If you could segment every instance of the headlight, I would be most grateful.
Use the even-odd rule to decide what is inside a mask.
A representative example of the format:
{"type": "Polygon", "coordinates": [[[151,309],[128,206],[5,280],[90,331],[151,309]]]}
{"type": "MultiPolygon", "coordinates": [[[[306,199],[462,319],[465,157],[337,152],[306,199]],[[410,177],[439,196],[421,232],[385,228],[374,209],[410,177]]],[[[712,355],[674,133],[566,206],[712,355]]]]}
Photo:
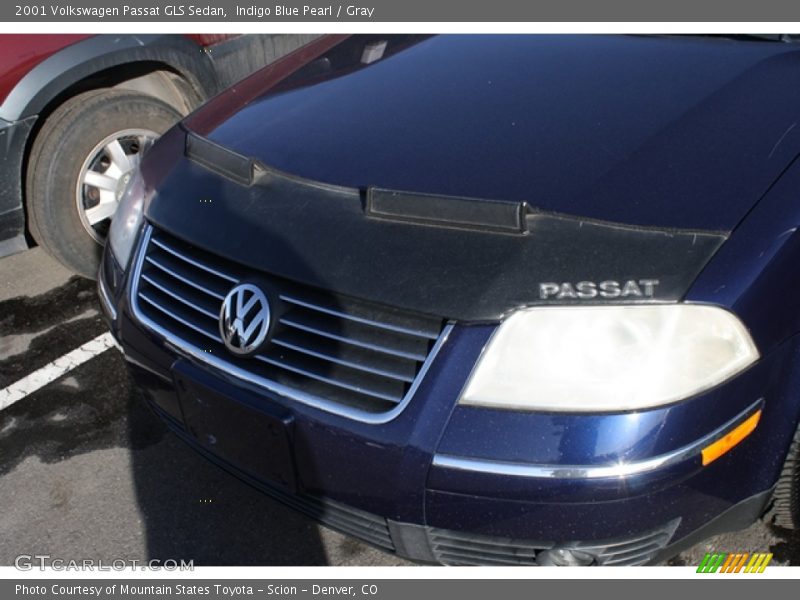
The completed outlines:
{"type": "Polygon", "coordinates": [[[145,194],[143,181],[137,170],[125,190],[112,220],[108,239],[113,253],[118,263],[124,270],[127,266],[135,239],[143,221],[144,201],[145,194]]]}
{"type": "Polygon", "coordinates": [[[719,384],[758,360],[758,351],[744,326],[732,313],[715,306],[678,304],[648,306],[540,307],[517,311],[499,326],[481,356],[460,399],[461,404],[514,409],[565,412],[598,412],[634,410],[666,404],[683,399],[719,384]]]}

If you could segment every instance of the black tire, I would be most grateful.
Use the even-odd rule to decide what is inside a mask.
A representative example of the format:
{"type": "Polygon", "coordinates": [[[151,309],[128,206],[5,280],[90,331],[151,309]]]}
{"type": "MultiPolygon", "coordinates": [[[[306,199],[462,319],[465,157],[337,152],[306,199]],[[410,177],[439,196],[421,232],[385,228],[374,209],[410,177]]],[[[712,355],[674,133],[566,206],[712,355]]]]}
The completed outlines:
{"type": "Polygon", "coordinates": [[[800,428],[798,428],[791,445],[773,496],[771,507],[765,516],[766,521],[783,528],[796,530],[800,529],[800,428]]]}
{"type": "Polygon", "coordinates": [[[49,116],[36,137],[28,160],[26,190],[29,231],[39,245],[71,271],[91,279],[96,278],[104,237],[101,225],[107,227],[107,220],[93,228],[79,210],[78,202],[85,202],[79,195],[78,180],[85,163],[104,139],[127,130],[147,130],[159,136],[182,117],[179,112],[157,99],[139,93],[121,90],[95,90],[78,95],[65,102],[49,116]]]}

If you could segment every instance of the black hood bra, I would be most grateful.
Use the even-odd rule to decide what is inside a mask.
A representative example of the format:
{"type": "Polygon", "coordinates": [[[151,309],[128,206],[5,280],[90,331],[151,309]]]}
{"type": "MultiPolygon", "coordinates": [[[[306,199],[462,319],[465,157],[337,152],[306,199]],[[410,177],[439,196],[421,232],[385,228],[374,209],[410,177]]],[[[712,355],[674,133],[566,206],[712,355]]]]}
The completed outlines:
{"type": "MultiPolygon", "coordinates": [[[[310,181],[280,172],[189,133],[185,146],[189,157],[178,161],[147,208],[147,218],[160,228],[188,242],[259,271],[344,295],[441,317],[471,321],[495,321],[518,307],[553,303],[664,302],[680,300],[703,267],[725,240],[724,233],[637,227],[541,211],[524,203],[417,194],[372,188],[364,191],[310,181]]],[[[187,135],[178,128],[168,135],[187,135]]]]}

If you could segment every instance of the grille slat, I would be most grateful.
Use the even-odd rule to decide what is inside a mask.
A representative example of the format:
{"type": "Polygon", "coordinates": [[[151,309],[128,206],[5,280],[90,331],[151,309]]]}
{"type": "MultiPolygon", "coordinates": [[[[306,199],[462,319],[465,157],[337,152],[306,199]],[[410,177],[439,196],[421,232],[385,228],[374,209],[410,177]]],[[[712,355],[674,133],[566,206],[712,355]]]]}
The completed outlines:
{"type": "Polygon", "coordinates": [[[152,243],[176,257],[193,266],[201,269],[211,274],[235,284],[239,281],[237,278],[229,275],[219,270],[202,263],[189,257],[183,253],[177,250],[173,247],[161,241],[157,238],[152,238],[152,243]]]}
{"type": "Polygon", "coordinates": [[[284,498],[287,504],[328,526],[374,544],[393,550],[393,545],[385,521],[381,522],[372,521],[373,515],[355,516],[341,509],[341,505],[327,500],[321,503],[315,499],[311,500],[306,496],[284,498]]]}
{"type": "Polygon", "coordinates": [[[221,338],[213,333],[195,324],[189,319],[176,313],[175,309],[169,309],[145,293],[140,293],[139,297],[168,317],[204,336],[214,341],[221,343],[221,338]]]}
{"type": "Polygon", "coordinates": [[[504,557],[531,558],[535,557],[536,549],[530,548],[509,547],[505,549],[498,547],[481,547],[471,548],[465,545],[461,545],[444,543],[439,543],[435,545],[437,551],[446,554],[455,555],[453,554],[473,555],[477,555],[493,557],[504,557]]]}
{"type": "Polygon", "coordinates": [[[344,378],[329,377],[292,364],[285,360],[278,360],[262,354],[258,354],[256,359],[281,369],[306,377],[337,387],[390,402],[397,403],[402,399],[402,395],[397,396],[382,392],[376,389],[347,382],[344,378]]]}
{"type": "Polygon", "coordinates": [[[157,281],[152,277],[142,273],[142,279],[146,281],[160,291],[175,299],[183,304],[212,319],[217,319],[218,315],[203,307],[199,302],[195,302],[186,297],[186,295],[181,295],[172,291],[165,285],[157,281]]]}
{"type": "Polygon", "coordinates": [[[359,418],[388,413],[408,400],[422,374],[433,349],[444,337],[441,319],[384,307],[296,284],[246,267],[192,246],[166,233],[148,226],[135,276],[134,307],[138,317],[181,347],[194,348],[192,355],[253,383],[301,401],[359,418]],[[244,280],[261,282],[270,300],[273,323],[268,340],[255,356],[243,357],[232,354],[225,347],[219,333],[219,315],[223,299],[237,283],[244,280]]]}
{"type": "Polygon", "coordinates": [[[163,260],[158,260],[151,256],[147,256],[146,261],[151,265],[159,269],[182,283],[189,285],[221,301],[224,299],[225,295],[214,290],[196,281],[182,275],[163,260]]]}
{"type": "Polygon", "coordinates": [[[377,545],[391,547],[391,540],[388,535],[384,535],[385,525],[371,525],[340,512],[329,512],[317,518],[329,526],[345,532],[353,536],[377,545]]]}
{"type": "Polygon", "coordinates": [[[323,325],[316,325],[301,322],[293,318],[281,318],[280,322],[284,325],[317,335],[339,342],[352,345],[402,358],[421,362],[425,359],[425,355],[420,353],[406,352],[406,351],[394,349],[365,341],[347,337],[336,333],[328,329],[323,325]]]}
{"type": "MultiPolygon", "coordinates": [[[[667,546],[679,524],[681,519],[675,519],[658,528],[625,538],[597,541],[573,542],[562,545],[556,542],[545,542],[489,536],[435,528],[429,528],[428,533],[429,542],[434,555],[438,561],[447,564],[471,565],[494,564],[518,565],[523,564],[537,564],[537,557],[541,553],[554,548],[568,548],[592,555],[595,564],[604,565],[637,565],[651,562],[663,548],[667,546]]],[[[546,564],[548,560],[541,559],[546,564]]]]}
{"type": "Polygon", "coordinates": [[[662,532],[655,533],[649,532],[648,533],[617,542],[613,543],[601,543],[592,545],[591,543],[585,542],[581,544],[581,548],[586,549],[601,548],[612,549],[619,552],[626,551],[631,547],[636,547],[642,543],[650,543],[654,537],[663,536],[667,536],[667,534],[662,532]]]}
{"type": "Polygon", "coordinates": [[[411,383],[414,379],[414,375],[407,375],[380,368],[369,367],[364,364],[340,358],[299,345],[290,341],[277,338],[273,338],[272,343],[279,346],[320,359],[329,361],[339,365],[366,372],[374,375],[378,375],[404,382],[411,383]]]}
{"type": "Polygon", "coordinates": [[[536,560],[532,557],[525,557],[513,556],[499,557],[491,556],[484,553],[480,554],[443,552],[438,555],[440,560],[443,564],[456,565],[484,565],[488,564],[499,565],[534,565],[536,560]]]}
{"type": "Polygon", "coordinates": [[[435,545],[448,545],[461,548],[477,549],[486,548],[489,552],[498,548],[503,549],[513,548],[521,550],[538,550],[551,547],[553,543],[505,538],[484,536],[462,533],[452,530],[448,530],[445,534],[432,533],[432,540],[435,545]]]}
{"type": "Polygon", "coordinates": [[[395,549],[385,518],[363,511],[327,498],[301,493],[291,494],[256,481],[256,485],[277,500],[298,511],[305,514],[331,528],[360,539],[394,553],[395,549]]]}
{"type": "Polygon", "coordinates": [[[657,541],[653,541],[646,545],[630,551],[616,553],[609,555],[612,557],[602,563],[607,565],[620,564],[637,564],[646,561],[649,556],[661,549],[662,545],[657,541]]]}
{"type": "Polygon", "coordinates": [[[438,331],[414,329],[388,323],[384,323],[363,317],[345,313],[345,312],[321,305],[317,305],[286,295],[280,295],[281,299],[287,302],[313,310],[366,325],[393,332],[403,334],[434,340],[438,337],[438,331]]]}

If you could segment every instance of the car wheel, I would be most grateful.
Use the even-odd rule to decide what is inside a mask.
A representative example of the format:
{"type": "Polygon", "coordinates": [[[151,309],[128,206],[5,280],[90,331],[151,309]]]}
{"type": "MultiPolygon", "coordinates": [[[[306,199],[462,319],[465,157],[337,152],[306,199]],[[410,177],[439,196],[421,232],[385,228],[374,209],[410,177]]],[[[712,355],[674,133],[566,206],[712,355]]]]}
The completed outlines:
{"type": "Polygon", "coordinates": [[[780,527],[791,529],[800,529],[800,427],[794,437],[773,496],[772,504],[766,515],[766,520],[780,527]]]}
{"type": "Polygon", "coordinates": [[[36,242],[69,269],[87,278],[95,278],[108,229],[126,181],[152,143],[181,117],[180,113],[159,100],[139,93],[121,90],[100,90],[83,93],[64,103],[48,118],[34,141],[28,163],[26,187],[29,229],[36,242]]]}

